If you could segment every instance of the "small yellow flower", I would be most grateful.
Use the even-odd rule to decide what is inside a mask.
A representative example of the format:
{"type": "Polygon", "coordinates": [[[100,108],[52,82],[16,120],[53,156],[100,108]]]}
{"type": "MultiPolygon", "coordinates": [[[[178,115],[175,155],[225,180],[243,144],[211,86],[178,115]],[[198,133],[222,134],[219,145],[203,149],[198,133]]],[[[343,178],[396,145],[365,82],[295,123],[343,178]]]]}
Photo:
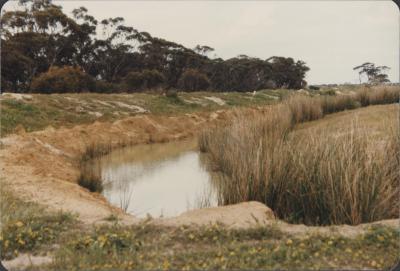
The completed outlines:
{"type": "Polygon", "coordinates": [[[379,241],[384,241],[384,237],[380,235],[378,235],[377,238],[379,241]]]}
{"type": "Polygon", "coordinates": [[[235,254],[236,253],[232,251],[231,253],[230,251],[230,256],[234,256],[235,254]]]}
{"type": "Polygon", "coordinates": [[[14,224],[18,227],[21,227],[25,224],[23,222],[19,221],[18,221],[14,224]]]}
{"type": "Polygon", "coordinates": [[[288,239],[286,243],[286,244],[290,246],[291,244],[292,246],[293,242],[291,239],[288,239]]]}
{"type": "Polygon", "coordinates": [[[353,251],[349,248],[347,248],[346,247],[345,252],[350,253],[353,251]]]}
{"type": "Polygon", "coordinates": [[[163,263],[163,269],[165,270],[169,269],[170,265],[170,264],[166,259],[163,263]]]}
{"type": "Polygon", "coordinates": [[[189,239],[193,240],[195,237],[193,234],[189,234],[189,239]]]}
{"type": "Polygon", "coordinates": [[[315,252],[314,255],[316,257],[320,256],[319,255],[319,252],[315,252]]]}
{"type": "Polygon", "coordinates": [[[377,266],[376,260],[375,262],[374,260],[370,262],[370,265],[373,267],[377,266]]]}
{"type": "Polygon", "coordinates": [[[332,241],[328,241],[328,245],[332,245],[334,243],[332,241]]]}
{"type": "Polygon", "coordinates": [[[18,243],[23,246],[24,244],[25,246],[25,241],[24,241],[20,239],[19,238],[18,243]]]}
{"type": "Polygon", "coordinates": [[[300,243],[300,247],[304,248],[305,246],[305,244],[304,243],[300,243]]]}

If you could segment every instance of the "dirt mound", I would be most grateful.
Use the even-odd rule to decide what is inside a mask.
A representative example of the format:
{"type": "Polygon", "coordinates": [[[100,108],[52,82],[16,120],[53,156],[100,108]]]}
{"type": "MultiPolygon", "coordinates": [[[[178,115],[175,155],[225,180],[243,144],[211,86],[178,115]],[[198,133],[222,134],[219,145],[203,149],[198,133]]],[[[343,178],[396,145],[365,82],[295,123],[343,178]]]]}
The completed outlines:
{"type": "Polygon", "coordinates": [[[339,235],[350,238],[353,238],[360,234],[367,232],[372,225],[382,225],[396,228],[400,227],[400,220],[396,219],[386,220],[352,226],[348,225],[318,226],[308,226],[301,224],[289,224],[280,220],[275,218],[273,211],[265,205],[259,202],[251,201],[253,202],[245,202],[233,205],[193,210],[184,213],[176,217],[155,220],[152,222],[159,225],[172,226],[205,226],[215,224],[220,224],[230,228],[236,228],[234,229],[268,226],[274,226],[283,233],[293,235],[299,237],[305,237],[310,234],[333,235],[339,235]]]}
{"type": "Polygon", "coordinates": [[[155,221],[164,225],[173,226],[190,225],[194,225],[198,226],[203,225],[215,224],[219,223],[231,228],[246,228],[254,226],[270,225],[275,219],[275,217],[271,209],[261,203],[252,201],[253,202],[245,202],[233,205],[217,207],[198,209],[186,212],[177,217],[162,219],[155,221]]]}

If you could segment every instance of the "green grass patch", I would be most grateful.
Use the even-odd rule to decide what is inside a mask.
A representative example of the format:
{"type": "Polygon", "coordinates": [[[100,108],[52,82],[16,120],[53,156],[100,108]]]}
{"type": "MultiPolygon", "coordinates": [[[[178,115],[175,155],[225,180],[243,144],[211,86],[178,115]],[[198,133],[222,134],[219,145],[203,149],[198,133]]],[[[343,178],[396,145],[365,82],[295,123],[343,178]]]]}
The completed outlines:
{"type": "Polygon", "coordinates": [[[263,95],[264,90],[253,97],[250,93],[218,93],[208,92],[176,93],[176,95],[164,95],[152,93],[117,94],[100,94],[92,93],[70,94],[53,94],[49,95],[41,94],[32,94],[32,99],[28,100],[17,100],[9,98],[4,98],[1,102],[1,136],[5,136],[14,132],[17,125],[22,125],[27,132],[42,130],[49,126],[57,128],[61,126],[67,127],[71,127],[75,125],[92,123],[97,120],[100,121],[111,121],[138,114],[134,106],[138,106],[153,114],[168,115],[172,115],[216,110],[223,109],[235,106],[252,106],[268,104],[275,101],[271,97],[263,95]],[[220,105],[206,98],[207,97],[216,97],[225,101],[226,105],[220,105]]]}
{"type": "Polygon", "coordinates": [[[288,235],[283,235],[276,227],[263,227],[247,230],[229,230],[217,225],[195,228],[186,227],[170,228],[142,224],[137,226],[125,227],[115,224],[111,226],[103,226],[75,236],[66,245],[56,252],[55,260],[49,268],[57,270],[105,270],[162,269],[197,270],[234,269],[299,269],[338,268],[342,267],[358,269],[363,268],[387,268],[393,265],[398,258],[399,242],[399,230],[381,226],[372,227],[368,232],[353,239],[337,236],[311,235],[300,238],[288,235]]]}
{"type": "Polygon", "coordinates": [[[37,204],[30,202],[25,202],[13,196],[8,189],[2,187],[0,194],[0,214],[1,221],[0,244],[0,259],[11,259],[23,252],[37,253],[41,251],[50,250],[50,246],[59,242],[61,234],[70,230],[75,223],[75,219],[70,214],[58,212],[51,212],[47,211],[42,207],[37,204]]]}

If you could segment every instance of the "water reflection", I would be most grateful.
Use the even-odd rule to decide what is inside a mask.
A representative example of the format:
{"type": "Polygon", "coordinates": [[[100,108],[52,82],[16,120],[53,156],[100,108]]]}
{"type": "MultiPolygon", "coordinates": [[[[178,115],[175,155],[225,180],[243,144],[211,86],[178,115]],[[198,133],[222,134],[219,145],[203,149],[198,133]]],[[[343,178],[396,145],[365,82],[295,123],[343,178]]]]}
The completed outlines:
{"type": "Polygon", "coordinates": [[[211,176],[205,165],[205,158],[197,151],[196,140],[188,141],[136,146],[115,151],[92,162],[94,167],[99,168],[104,184],[104,196],[113,204],[139,217],[144,217],[147,213],[154,217],[165,216],[175,216],[190,209],[217,205],[217,198],[211,176]]]}

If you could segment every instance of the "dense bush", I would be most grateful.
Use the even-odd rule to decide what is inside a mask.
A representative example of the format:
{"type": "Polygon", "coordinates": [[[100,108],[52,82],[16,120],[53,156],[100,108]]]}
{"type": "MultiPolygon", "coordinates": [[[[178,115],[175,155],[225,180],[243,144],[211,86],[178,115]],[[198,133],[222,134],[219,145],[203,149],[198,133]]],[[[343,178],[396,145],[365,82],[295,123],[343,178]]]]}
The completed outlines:
{"type": "Polygon", "coordinates": [[[78,92],[84,92],[91,91],[95,90],[95,82],[93,78],[88,75],[81,69],[77,67],[66,66],[62,67],[54,67],[50,68],[48,72],[43,73],[33,79],[31,86],[31,92],[50,93],[55,93],[78,92]]]}
{"type": "Polygon", "coordinates": [[[97,80],[95,84],[95,91],[101,93],[113,93],[120,92],[124,90],[124,88],[121,84],[111,83],[108,82],[103,80],[97,80]]]}
{"type": "Polygon", "coordinates": [[[210,85],[210,81],[206,75],[195,69],[187,69],[181,76],[178,82],[178,87],[183,90],[187,91],[191,91],[206,90],[210,85]]]}
{"type": "Polygon", "coordinates": [[[128,73],[126,77],[125,76],[124,81],[130,91],[134,91],[148,89],[156,88],[162,86],[165,82],[165,78],[163,74],[157,70],[148,70],[146,69],[141,72],[132,72],[128,73]]]}

